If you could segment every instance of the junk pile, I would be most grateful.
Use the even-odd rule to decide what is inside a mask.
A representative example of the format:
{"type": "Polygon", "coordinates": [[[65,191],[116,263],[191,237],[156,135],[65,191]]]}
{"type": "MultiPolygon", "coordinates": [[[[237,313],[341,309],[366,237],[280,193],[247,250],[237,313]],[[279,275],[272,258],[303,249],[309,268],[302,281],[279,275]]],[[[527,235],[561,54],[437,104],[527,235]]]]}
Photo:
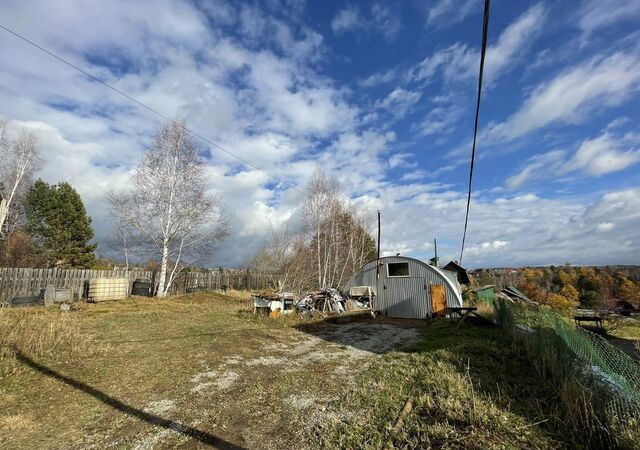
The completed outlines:
{"type": "Polygon", "coordinates": [[[339,292],[339,291],[333,288],[326,288],[322,290],[309,293],[302,299],[298,302],[297,307],[299,313],[304,315],[308,314],[319,313],[321,314],[334,312],[340,314],[344,313],[346,309],[345,300],[339,292]]]}
{"type": "Polygon", "coordinates": [[[267,291],[251,294],[254,302],[254,314],[263,313],[274,317],[278,317],[282,314],[288,314],[293,312],[296,301],[295,295],[292,293],[279,293],[267,291]]]}
{"type": "Polygon", "coordinates": [[[369,309],[370,300],[371,296],[376,294],[366,290],[359,292],[354,296],[343,297],[337,289],[333,288],[325,288],[321,290],[310,292],[300,300],[296,300],[295,295],[291,293],[281,293],[266,291],[252,294],[255,314],[261,313],[275,318],[283,314],[289,314],[296,310],[299,314],[306,315],[318,314],[322,316],[333,313],[341,314],[347,311],[369,309]]]}
{"type": "Polygon", "coordinates": [[[509,285],[500,290],[499,291],[495,285],[486,285],[479,288],[472,289],[471,291],[474,292],[479,299],[499,298],[510,302],[537,303],[530,299],[523,293],[514,286],[509,285]]]}
{"type": "Polygon", "coordinates": [[[372,304],[372,300],[375,295],[375,292],[371,286],[352,286],[349,291],[349,301],[347,301],[347,310],[355,309],[359,309],[370,308],[372,304]]]}
{"type": "Polygon", "coordinates": [[[617,300],[615,305],[614,312],[617,314],[625,316],[640,316],[640,309],[636,308],[630,303],[626,301],[622,300],[617,300]]]}
{"type": "Polygon", "coordinates": [[[500,293],[507,297],[510,300],[517,302],[531,303],[535,303],[530,299],[523,293],[514,286],[510,285],[502,289],[500,293]]]}

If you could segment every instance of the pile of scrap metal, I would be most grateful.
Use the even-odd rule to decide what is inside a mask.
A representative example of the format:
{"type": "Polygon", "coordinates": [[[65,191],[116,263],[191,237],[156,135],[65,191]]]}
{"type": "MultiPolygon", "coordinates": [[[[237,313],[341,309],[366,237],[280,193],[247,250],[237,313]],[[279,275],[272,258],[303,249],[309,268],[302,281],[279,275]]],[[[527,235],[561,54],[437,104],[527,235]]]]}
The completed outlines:
{"type": "Polygon", "coordinates": [[[333,312],[340,314],[344,313],[346,309],[345,300],[337,289],[331,288],[326,288],[319,291],[309,293],[297,303],[297,307],[299,312],[304,315],[309,314],[319,313],[322,315],[333,312]]]}
{"type": "Polygon", "coordinates": [[[617,300],[615,304],[614,313],[625,316],[640,316],[640,309],[636,308],[630,303],[624,300],[617,300]]]}
{"type": "Polygon", "coordinates": [[[280,293],[265,291],[266,292],[255,293],[251,295],[254,302],[254,314],[260,313],[267,314],[273,317],[278,317],[282,314],[288,314],[293,312],[296,301],[295,295],[292,293],[280,293]]]}
{"type": "Polygon", "coordinates": [[[496,293],[496,297],[500,298],[514,302],[537,303],[530,299],[523,293],[514,286],[509,285],[504,288],[500,291],[496,293]]]}
{"type": "Polygon", "coordinates": [[[373,299],[375,295],[374,289],[370,286],[354,286],[349,289],[349,299],[347,302],[347,310],[354,309],[361,309],[370,308],[372,304],[373,299]]]}

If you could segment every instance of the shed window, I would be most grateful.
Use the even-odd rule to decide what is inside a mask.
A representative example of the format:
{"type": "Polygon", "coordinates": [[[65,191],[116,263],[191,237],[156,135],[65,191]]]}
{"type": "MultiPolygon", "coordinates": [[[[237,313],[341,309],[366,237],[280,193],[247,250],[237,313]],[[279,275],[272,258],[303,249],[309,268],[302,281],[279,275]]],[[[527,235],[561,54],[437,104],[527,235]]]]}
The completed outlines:
{"type": "Polygon", "coordinates": [[[400,263],[388,263],[387,267],[388,277],[409,277],[409,266],[408,262],[402,262],[400,263]]]}

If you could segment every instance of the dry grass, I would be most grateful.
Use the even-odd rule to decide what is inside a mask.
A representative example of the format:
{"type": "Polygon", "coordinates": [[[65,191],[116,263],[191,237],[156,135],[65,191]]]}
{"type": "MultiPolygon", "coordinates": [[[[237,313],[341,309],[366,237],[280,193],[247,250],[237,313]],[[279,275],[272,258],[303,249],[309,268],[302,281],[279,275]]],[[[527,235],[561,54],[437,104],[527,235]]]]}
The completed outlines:
{"type": "MultiPolygon", "coordinates": [[[[434,322],[426,328],[423,341],[410,352],[392,351],[392,344],[383,357],[367,353],[353,338],[366,339],[371,327],[357,333],[352,327],[293,315],[276,320],[251,315],[252,305],[248,293],[234,292],[229,295],[200,293],[164,299],[136,297],[122,301],[79,305],[78,310],[66,313],[47,308],[0,311],[1,363],[11,368],[0,380],[0,395],[4,403],[0,415],[0,448],[78,448],[193,447],[203,444],[176,431],[188,425],[247,448],[376,448],[386,440],[388,430],[410,392],[415,397],[415,407],[395,442],[396,448],[554,448],[570,446],[580,438],[563,428],[553,391],[538,378],[530,364],[505,343],[498,331],[467,326],[455,331],[447,321],[434,322]],[[141,411],[148,411],[174,423],[169,429],[155,426],[98,399],[103,395],[141,411]],[[12,348],[17,347],[40,365],[92,389],[83,391],[15,360],[12,348]]],[[[367,345],[378,348],[385,343],[386,334],[378,332],[367,345]]],[[[385,321],[367,323],[387,327],[385,321]]]]}
{"type": "Polygon", "coordinates": [[[14,366],[16,351],[40,357],[54,355],[61,352],[77,353],[86,347],[87,342],[83,339],[77,314],[73,311],[63,312],[56,308],[38,309],[27,308],[15,310],[4,309],[0,310],[0,370],[3,375],[14,366]]]}

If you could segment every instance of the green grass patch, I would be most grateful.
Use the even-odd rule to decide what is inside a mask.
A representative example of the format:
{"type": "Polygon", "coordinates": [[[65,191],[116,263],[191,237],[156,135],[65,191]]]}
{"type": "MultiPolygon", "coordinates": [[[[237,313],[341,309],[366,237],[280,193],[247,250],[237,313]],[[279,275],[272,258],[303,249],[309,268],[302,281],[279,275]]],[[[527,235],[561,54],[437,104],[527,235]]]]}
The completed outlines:
{"type": "Polygon", "coordinates": [[[576,447],[579,437],[570,432],[560,419],[554,390],[539,378],[533,366],[502,337],[499,330],[468,326],[456,330],[450,321],[431,322],[424,330],[424,339],[409,353],[396,352],[386,355],[370,367],[359,379],[354,389],[347,392],[333,404],[334,414],[316,428],[313,437],[319,446],[327,448],[381,448],[387,443],[389,432],[408,396],[413,399],[414,405],[394,443],[396,448],[548,448],[576,447]]]}

